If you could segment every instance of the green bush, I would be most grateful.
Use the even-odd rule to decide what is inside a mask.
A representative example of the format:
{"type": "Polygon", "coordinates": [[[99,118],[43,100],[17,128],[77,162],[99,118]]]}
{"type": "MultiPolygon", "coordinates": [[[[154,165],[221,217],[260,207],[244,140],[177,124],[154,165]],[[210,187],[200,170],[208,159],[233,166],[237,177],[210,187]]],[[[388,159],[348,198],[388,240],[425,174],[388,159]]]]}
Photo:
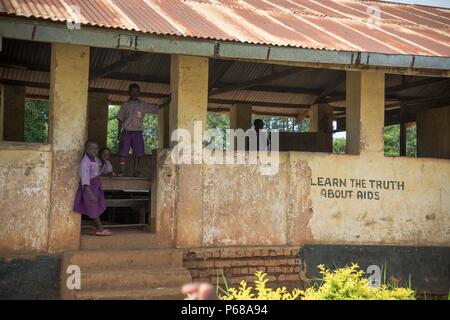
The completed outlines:
{"type": "MultiPolygon", "coordinates": [[[[325,300],[415,300],[415,292],[408,288],[395,287],[388,284],[382,284],[380,288],[373,288],[369,286],[369,281],[364,275],[364,271],[360,270],[357,264],[350,265],[352,266],[331,270],[322,265],[318,266],[322,276],[320,283],[305,290],[294,289],[289,292],[285,287],[274,290],[266,287],[267,280],[267,274],[260,272],[255,273],[256,279],[253,286],[249,286],[245,281],[242,281],[239,288],[227,288],[223,289],[218,286],[218,289],[222,294],[218,297],[223,300],[325,300]]],[[[226,278],[224,282],[226,286],[226,278]]]]}
{"type": "Polygon", "coordinates": [[[322,276],[322,282],[320,286],[314,286],[306,290],[302,296],[303,300],[415,300],[415,295],[414,291],[408,288],[401,288],[386,284],[382,284],[380,288],[373,288],[369,286],[368,279],[364,277],[364,271],[360,270],[358,264],[352,264],[351,266],[334,270],[330,270],[323,265],[319,265],[318,267],[322,276]]]}

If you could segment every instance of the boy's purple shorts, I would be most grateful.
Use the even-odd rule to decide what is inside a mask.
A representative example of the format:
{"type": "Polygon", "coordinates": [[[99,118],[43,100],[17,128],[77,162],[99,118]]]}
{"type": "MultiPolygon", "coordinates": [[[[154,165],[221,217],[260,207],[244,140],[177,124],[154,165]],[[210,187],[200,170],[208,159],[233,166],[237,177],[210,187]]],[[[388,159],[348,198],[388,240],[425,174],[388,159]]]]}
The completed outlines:
{"type": "Polygon", "coordinates": [[[145,152],[144,145],[144,141],[142,131],[129,131],[123,130],[120,137],[119,146],[119,154],[123,157],[128,157],[130,148],[132,149],[133,155],[139,157],[144,156],[145,152]]]}

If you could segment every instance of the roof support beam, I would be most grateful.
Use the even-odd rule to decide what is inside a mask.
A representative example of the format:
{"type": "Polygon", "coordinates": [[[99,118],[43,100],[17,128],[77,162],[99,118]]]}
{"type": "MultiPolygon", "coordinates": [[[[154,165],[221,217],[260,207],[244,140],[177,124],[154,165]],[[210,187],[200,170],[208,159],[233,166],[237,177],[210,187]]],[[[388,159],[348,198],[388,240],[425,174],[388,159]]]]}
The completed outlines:
{"type": "MultiPolygon", "coordinates": [[[[0,79],[0,83],[11,85],[31,87],[36,88],[49,89],[50,87],[49,83],[36,82],[9,80],[0,79]]],[[[124,90],[109,89],[103,88],[90,87],[89,92],[103,93],[107,93],[113,95],[122,95],[127,96],[129,95],[128,91],[124,90]]],[[[139,94],[143,97],[152,98],[165,98],[169,96],[168,94],[152,93],[146,92],[142,92],[139,94]]]]}
{"type": "Polygon", "coordinates": [[[310,70],[310,69],[289,68],[289,69],[283,71],[272,73],[271,75],[247,81],[241,83],[235,84],[211,91],[209,95],[213,96],[221,94],[232,91],[244,89],[249,88],[266,83],[284,78],[294,74],[301,74],[306,72],[310,70]]]}
{"type": "Polygon", "coordinates": [[[59,43],[67,43],[106,48],[119,48],[118,37],[124,38],[128,37],[130,41],[123,41],[123,43],[129,43],[129,47],[120,47],[121,49],[170,54],[179,54],[228,59],[253,61],[267,63],[275,63],[300,67],[313,67],[346,70],[381,69],[385,72],[404,74],[431,75],[443,77],[450,77],[450,57],[439,57],[404,55],[391,55],[379,53],[368,53],[345,51],[322,50],[288,47],[282,47],[229,42],[153,35],[123,30],[115,30],[103,28],[83,26],[81,30],[69,30],[64,24],[19,17],[3,17],[0,21],[0,37],[37,41],[59,43]]]}
{"type": "Polygon", "coordinates": [[[219,70],[216,75],[216,76],[211,78],[209,81],[209,91],[215,87],[220,81],[226,73],[234,63],[234,61],[228,60],[221,60],[220,63],[219,70]]]}
{"type": "MultiPolygon", "coordinates": [[[[437,79],[435,78],[428,78],[422,80],[416,81],[409,83],[404,83],[400,85],[388,86],[386,87],[385,96],[387,100],[393,99],[396,100],[402,99],[397,95],[394,94],[399,91],[408,90],[419,87],[434,84],[442,84],[450,81],[450,79],[444,78],[437,79]]],[[[334,102],[343,101],[347,100],[345,96],[339,96],[331,98],[324,100],[329,103],[334,102]]]]}
{"type": "Polygon", "coordinates": [[[254,106],[267,107],[291,108],[304,109],[308,109],[310,106],[306,104],[300,104],[278,103],[275,102],[257,101],[238,100],[234,99],[225,99],[209,98],[208,101],[209,103],[220,104],[232,105],[235,104],[245,104],[254,106]]]}
{"type": "Polygon", "coordinates": [[[312,105],[322,102],[323,98],[327,97],[328,96],[332,93],[345,81],[346,77],[346,73],[341,73],[336,76],[336,78],[330,83],[331,84],[317,96],[316,97],[311,104],[312,105]]]}
{"type": "MultiPolygon", "coordinates": [[[[233,104],[250,104],[254,106],[288,108],[294,108],[307,109],[311,106],[308,104],[300,104],[282,103],[267,101],[251,101],[245,100],[227,99],[209,98],[208,101],[209,103],[222,104],[232,105],[233,104]]],[[[34,82],[11,80],[4,80],[0,79],[0,83],[12,85],[19,85],[29,87],[46,89],[50,88],[49,84],[40,82],[34,82]]],[[[119,95],[128,96],[128,92],[123,90],[118,90],[102,88],[96,88],[90,87],[88,92],[107,93],[114,95],[119,95]]],[[[141,97],[152,98],[167,98],[169,94],[141,92],[141,97]]],[[[335,107],[335,110],[345,110],[345,108],[339,107],[335,107]]]]}
{"type": "Polygon", "coordinates": [[[121,69],[127,65],[132,62],[134,62],[147,55],[147,54],[139,52],[132,52],[132,53],[124,57],[118,61],[107,66],[99,70],[93,71],[90,76],[90,80],[92,80],[100,77],[104,77],[121,69]]]}
{"type": "Polygon", "coordinates": [[[434,78],[428,78],[421,80],[412,82],[404,83],[400,84],[402,85],[391,86],[387,88],[386,89],[386,94],[390,94],[396,92],[405,90],[409,90],[415,88],[423,86],[438,84],[441,84],[450,81],[450,79],[434,78]]]}

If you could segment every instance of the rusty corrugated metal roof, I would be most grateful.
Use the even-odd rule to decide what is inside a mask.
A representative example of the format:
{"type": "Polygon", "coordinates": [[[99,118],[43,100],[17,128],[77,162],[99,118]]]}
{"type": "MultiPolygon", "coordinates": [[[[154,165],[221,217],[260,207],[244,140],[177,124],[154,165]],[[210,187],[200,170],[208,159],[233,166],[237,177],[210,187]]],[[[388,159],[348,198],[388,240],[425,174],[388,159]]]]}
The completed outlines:
{"type": "Polygon", "coordinates": [[[61,22],[70,20],[71,5],[80,7],[81,21],[83,25],[129,30],[160,35],[166,35],[279,46],[287,46],[318,49],[369,52],[378,53],[450,57],[450,10],[427,6],[398,4],[375,1],[340,0],[42,0],[38,1],[20,0],[0,0],[0,13],[11,15],[47,19],[61,22]]]}

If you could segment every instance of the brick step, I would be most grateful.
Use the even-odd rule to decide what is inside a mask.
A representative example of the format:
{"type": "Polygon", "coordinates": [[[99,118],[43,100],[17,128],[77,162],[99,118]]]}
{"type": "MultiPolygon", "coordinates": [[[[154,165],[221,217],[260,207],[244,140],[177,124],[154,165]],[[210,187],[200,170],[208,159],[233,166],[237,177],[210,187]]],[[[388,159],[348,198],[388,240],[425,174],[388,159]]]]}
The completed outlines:
{"type": "Polygon", "coordinates": [[[88,270],[105,270],[120,269],[142,267],[183,267],[183,253],[181,250],[173,249],[133,249],[131,250],[92,250],[70,251],[65,252],[63,260],[65,266],[62,270],[66,270],[68,265],[76,265],[80,266],[82,272],[88,270]]]}
{"type": "Polygon", "coordinates": [[[120,231],[112,230],[114,236],[106,237],[101,237],[89,235],[81,235],[80,248],[82,250],[120,250],[143,249],[153,249],[157,247],[157,244],[155,242],[155,235],[147,232],[125,231],[120,231]]]}
{"type": "Polygon", "coordinates": [[[186,297],[182,294],[179,286],[175,287],[148,288],[138,289],[130,289],[124,290],[120,289],[116,290],[107,290],[75,291],[72,299],[89,300],[106,300],[104,299],[113,300],[181,300],[186,297]]]}
{"type": "Polygon", "coordinates": [[[181,285],[191,281],[191,276],[188,270],[183,268],[151,268],[149,269],[139,269],[117,270],[109,271],[111,270],[82,272],[81,279],[81,286],[82,290],[125,289],[150,288],[182,286],[181,285]]]}

